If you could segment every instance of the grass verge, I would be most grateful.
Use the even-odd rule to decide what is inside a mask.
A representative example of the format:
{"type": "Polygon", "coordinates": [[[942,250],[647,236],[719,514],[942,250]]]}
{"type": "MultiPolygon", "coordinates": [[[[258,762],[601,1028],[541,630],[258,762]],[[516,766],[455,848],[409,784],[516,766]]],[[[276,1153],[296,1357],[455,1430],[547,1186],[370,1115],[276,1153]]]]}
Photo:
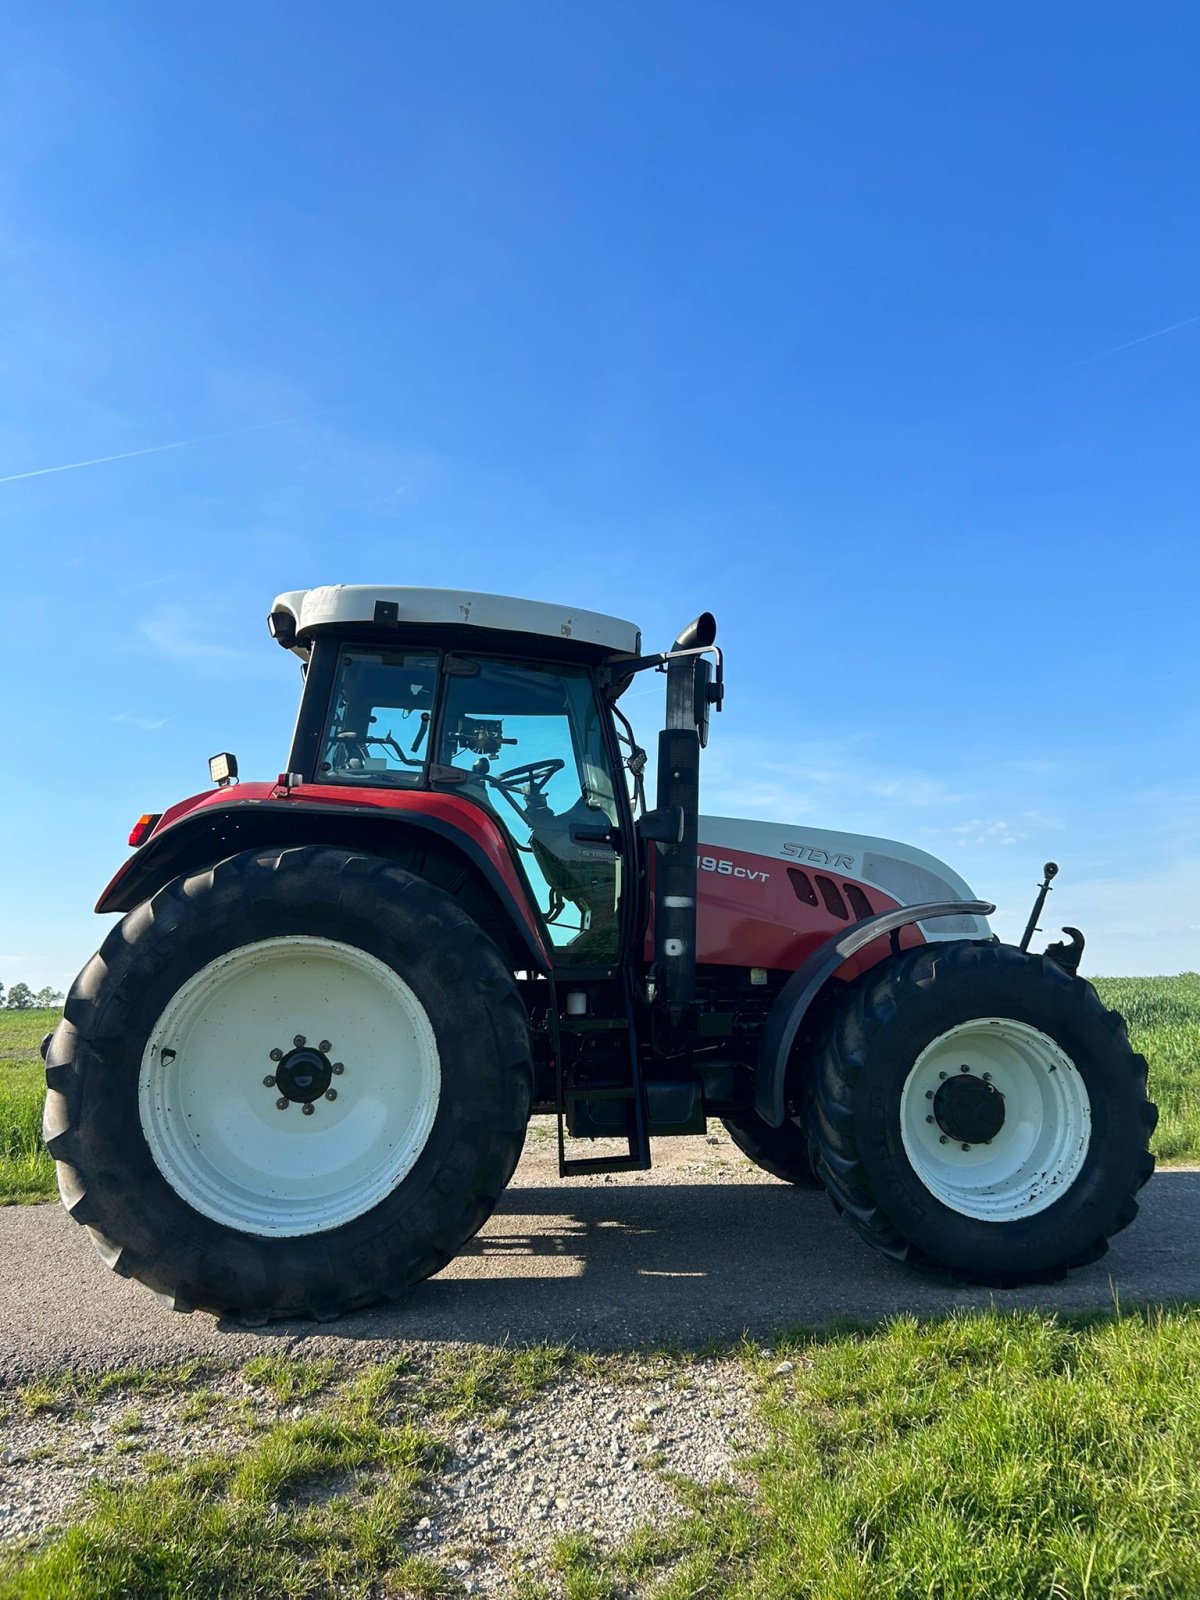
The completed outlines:
{"type": "Polygon", "coordinates": [[[693,1510],[682,1522],[643,1532],[616,1555],[604,1555],[582,1540],[566,1540],[556,1549],[557,1585],[529,1584],[528,1600],[561,1591],[571,1600],[612,1600],[631,1591],[668,1600],[980,1600],[1157,1600],[1194,1595],[1200,1564],[1200,1457],[1194,1447],[1200,1408],[1200,1311],[1182,1310],[1073,1323],[1036,1314],[966,1313],[931,1326],[903,1319],[878,1332],[782,1340],[768,1361],[749,1353],[767,1390],[763,1406],[769,1442],[755,1462],[756,1491],[681,1487],[693,1510]]]}
{"type": "MultiPolygon", "coordinates": [[[[759,1382],[765,1440],[741,1486],[674,1481],[685,1514],[642,1529],[615,1551],[575,1535],[560,1540],[540,1569],[510,1565],[508,1591],[515,1600],[911,1600],[1176,1600],[1193,1595],[1200,1564],[1200,1308],[1081,1318],[992,1311],[957,1314],[935,1324],[902,1318],[879,1329],[783,1335],[769,1352],[748,1346],[742,1356],[759,1382]]],[[[307,1414],[253,1426],[242,1448],[171,1467],[160,1457],[133,1481],[94,1488],[84,1517],[40,1549],[0,1557],[0,1600],[213,1600],[224,1595],[428,1597],[460,1593],[457,1580],[434,1561],[411,1553],[422,1484],[442,1466],[442,1426],[469,1414],[487,1419],[557,1379],[613,1376],[561,1349],[469,1350],[455,1353],[465,1384],[444,1365],[403,1355],[333,1384],[323,1362],[246,1363],[240,1375],[277,1403],[300,1396],[313,1400],[307,1414]]],[[[148,1395],[167,1373],[123,1373],[121,1391],[148,1395]]],[[[75,1377],[55,1385],[62,1403],[96,1394],[93,1381],[75,1377]]],[[[139,1428],[140,1414],[125,1414],[121,1427],[139,1428]]]]}
{"type": "MultiPolygon", "coordinates": [[[[442,1460],[443,1448],[379,1382],[379,1369],[369,1369],[347,1383],[315,1414],[275,1423],[239,1451],[211,1454],[119,1484],[94,1486],[84,1516],[36,1552],[15,1552],[0,1559],[1,1600],[112,1600],[135,1595],[146,1600],[203,1600],[232,1594],[263,1595],[293,1600],[334,1593],[352,1598],[380,1592],[434,1597],[454,1587],[434,1562],[404,1555],[404,1538],[418,1508],[418,1485],[442,1460]]],[[[318,1377],[302,1362],[292,1382],[285,1382],[281,1364],[253,1378],[266,1380],[273,1393],[309,1394],[318,1377]]]]}
{"type": "Polygon", "coordinates": [[[461,1588],[436,1562],[407,1550],[422,1481],[440,1466],[447,1448],[438,1438],[469,1417],[488,1427],[502,1427],[512,1408],[562,1378],[621,1377],[634,1382],[652,1359],[657,1377],[680,1357],[666,1352],[642,1357],[633,1368],[624,1357],[594,1357],[559,1346],[500,1348],[468,1346],[417,1354],[403,1352],[346,1376],[340,1363],[292,1357],[257,1355],[232,1372],[198,1361],[167,1368],[128,1368],[97,1375],[62,1372],[13,1392],[14,1405],[30,1417],[51,1413],[56,1425],[87,1425],[95,1408],[105,1402],[123,1407],[108,1426],[118,1457],[134,1449],[154,1401],[176,1396],[180,1424],[198,1417],[227,1425],[229,1449],[175,1466],[159,1450],[142,1455],[139,1476],[93,1488],[75,1522],[37,1548],[0,1554],[0,1600],[209,1600],[233,1594],[261,1594],[288,1600],[327,1595],[428,1597],[458,1593],[461,1588]]]}

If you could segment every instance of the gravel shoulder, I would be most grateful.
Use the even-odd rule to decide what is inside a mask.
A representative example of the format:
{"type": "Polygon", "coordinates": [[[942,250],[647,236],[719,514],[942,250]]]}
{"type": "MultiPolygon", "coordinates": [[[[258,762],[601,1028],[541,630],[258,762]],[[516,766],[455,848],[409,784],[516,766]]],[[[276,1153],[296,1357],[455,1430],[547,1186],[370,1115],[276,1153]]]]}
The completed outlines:
{"type": "MultiPolygon", "coordinates": [[[[703,1485],[722,1480],[749,1492],[754,1484],[741,1461],[762,1435],[754,1413],[755,1385],[746,1365],[728,1358],[681,1363],[667,1356],[628,1357],[606,1376],[573,1373],[512,1408],[472,1415],[455,1424],[430,1407],[411,1406],[411,1417],[441,1442],[446,1458],[427,1480],[418,1514],[405,1540],[408,1553],[431,1558],[470,1594],[507,1594],[522,1574],[545,1581],[552,1545],[566,1534],[584,1535],[608,1550],[619,1546],[642,1524],[662,1525],[685,1511],[673,1485],[678,1477],[703,1485]]],[[[277,1423],[321,1414],[331,1403],[334,1380],[294,1403],[239,1370],[211,1374],[200,1370],[142,1392],[136,1382],[100,1397],[8,1393],[0,1458],[0,1546],[38,1538],[86,1513],[90,1486],[134,1481],[163,1463],[241,1450],[277,1423]]],[[[419,1396],[422,1362],[418,1355],[406,1385],[419,1396]]]]}

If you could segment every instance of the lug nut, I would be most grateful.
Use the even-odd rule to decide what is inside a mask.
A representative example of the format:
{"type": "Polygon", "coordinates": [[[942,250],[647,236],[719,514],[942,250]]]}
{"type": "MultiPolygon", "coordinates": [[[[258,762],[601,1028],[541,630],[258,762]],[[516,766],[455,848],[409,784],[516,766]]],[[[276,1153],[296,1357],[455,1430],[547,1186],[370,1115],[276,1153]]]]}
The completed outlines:
{"type": "Polygon", "coordinates": [[[932,1115],[928,1115],[925,1120],[927,1124],[933,1124],[935,1119],[932,1115]]]}
{"type": "Polygon", "coordinates": [[[984,1081],[991,1081],[991,1076],[990,1072],[985,1071],[982,1075],[984,1081]]]}
{"type": "Polygon", "coordinates": [[[275,1075],[269,1074],[264,1077],[263,1082],[264,1086],[268,1088],[275,1087],[276,1083],[275,1075]]]}
{"type": "Polygon", "coordinates": [[[281,1061],[283,1057],[283,1051],[277,1048],[273,1048],[269,1053],[269,1056],[272,1061],[277,1062],[281,1061]]]}
{"type": "Polygon", "coordinates": [[[963,1142],[961,1147],[964,1152],[971,1150],[971,1146],[968,1142],[963,1142]]]}
{"type": "Polygon", "coordinates": [[[302,1109],[304,1115],[313,1115],[315,1110],[313,1103],[309,1102],[304,1102],[302,1109]]]}
{"type": "Polygon", "coordinates": [[[934,1098],[934,1092],[930,1090],[925,1092],[925,1098],[930,1099],[934,1098]]]}
{"type": "Polygon", "coordinates": [[[941,1135],[939,1138],[939,1143],[943,1145],[947,1143],[947,1136],[941,1135]]]}
{"type": "Polygon", "coordinates": [[[327,1040],[321,1040],[318,1047],[322,1053],[328,1052],[331,1048],[331,1042],[327,1040]]]}
{"type": "Polygon", "coordinates": [[[289,1102],[286,1097],[281,1096],[276,1101],[276,1108],[282,1111],[287,1109],[289,1102]]]}
{"type": "Polygon", "coordinates": [[[942,1071],[944,1072],[939,1072],[939,1080],[945,1080],[947,1076],[946,1072],[942,1071]]]}
{"type": "Polygon", "coordinates": [[[331,1071],[336,1075],[341,1075],[344,1071],[344,1064],[340,1062],[333,1062],[331,1071]]]}
{"type": "Polygon", "coordinates": [[[303,1035],[296,1035],[293,1042],[296,1047],[303,1047],[306,1043],[306,1037],[303,1035]]]}
{"type": "Polygon", "coordinates": [[[960,1073],[969,1073],[969,1066],[964,1064],[960,1068],[960,1073]]]}
{"type": "Polygon", "coordinates": [[[335,1101],[337,1098],[337,1091],[330,1087],[325,1093],[325,1098],[329,1101],[335,1101]]]}

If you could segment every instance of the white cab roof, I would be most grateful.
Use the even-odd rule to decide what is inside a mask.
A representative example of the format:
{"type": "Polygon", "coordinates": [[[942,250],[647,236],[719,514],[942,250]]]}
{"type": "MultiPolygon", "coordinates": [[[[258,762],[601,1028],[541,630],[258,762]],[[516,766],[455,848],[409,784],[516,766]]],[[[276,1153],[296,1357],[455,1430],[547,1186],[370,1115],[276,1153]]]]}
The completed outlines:
{"type": "Polygon", "coordinates": [[[316,630],[338,625],[376,622],[376,606],[396,607],[394,621],[400,624],[455,625],[542,636],[600,647],[607,651],[637,655],[641,649],[640,629],[632,623],[586,610],[537,601],[454,590],[413,587],[381,587],[366,585],[333,585],[282,593],[274,602],[273,611],[290,613],[295,621],[298,645],[316,630]]]}

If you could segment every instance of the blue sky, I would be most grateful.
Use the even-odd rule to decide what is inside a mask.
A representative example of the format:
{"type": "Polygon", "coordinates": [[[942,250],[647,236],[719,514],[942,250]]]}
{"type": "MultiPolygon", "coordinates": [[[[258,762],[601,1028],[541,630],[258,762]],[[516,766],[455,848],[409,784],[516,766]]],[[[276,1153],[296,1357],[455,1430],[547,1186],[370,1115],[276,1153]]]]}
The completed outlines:
{"type": "MultiPolygon", "coordinates": [[[[0,67],[0,660],[6,715],[0,980],[66,984],[104,932],[89,906],[121,859],[131,820],[205,786],[208,754],[234,748],[247,776],[274,776],[285,757],[299,681],[263,626],[275,592],[330,581],[449,585],[566,600],[638,619],[654,644],[703,606],[718,613],[730,690],[705,769],[705,809],[891,834],[941,854],[1002,909],[997,928],[1018,934],[1045,857],[1063,862],[1053,909],[1090,934],[1090,971],[1165,972],[1200,967],[1200,774],[1195,662],[1197,397],[1200,392],[1199,13],[1193,5],[618,3],[39,5],[13,0],[0,67]],[[168,445],[176,447],[66,472],[46,469],[168,445]]],[[[646,739],[660,704],[631,701],[646,739]]]]}

